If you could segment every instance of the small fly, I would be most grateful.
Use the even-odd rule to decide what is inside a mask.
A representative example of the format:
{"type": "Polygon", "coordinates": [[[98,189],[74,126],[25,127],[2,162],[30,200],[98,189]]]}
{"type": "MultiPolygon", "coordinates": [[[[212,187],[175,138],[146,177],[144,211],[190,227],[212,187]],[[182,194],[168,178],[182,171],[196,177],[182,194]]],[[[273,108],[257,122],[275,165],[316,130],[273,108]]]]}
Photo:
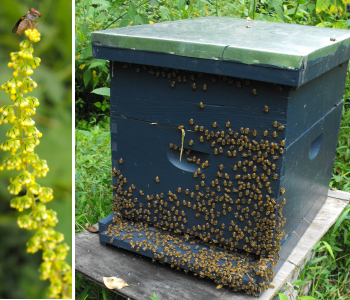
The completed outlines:
{"type": "Polygon", "coordinates": [[[31,8],[26,14],[17,21],[12,30],[13,33],[16,33],[16,35],[20,35],[22,33],[30,26],[34,26],[36,29],[37,21],[33,21],[38,17],[41,17],[41,13],[33,8],[31,8]]]}

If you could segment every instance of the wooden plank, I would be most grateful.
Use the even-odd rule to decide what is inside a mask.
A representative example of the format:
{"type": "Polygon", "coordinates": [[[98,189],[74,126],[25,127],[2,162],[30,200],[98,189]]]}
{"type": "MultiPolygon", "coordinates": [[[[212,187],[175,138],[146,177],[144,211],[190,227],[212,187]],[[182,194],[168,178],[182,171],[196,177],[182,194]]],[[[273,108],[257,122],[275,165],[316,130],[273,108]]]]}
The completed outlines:
{"type": "MultiPolygon", "coordinates": [[[[303,264],[309,259],[313,248],[336,220],[348,202],[329,197],[326,202],[284,265],[276,275],[272,283],[274,287],[264,292],[260,298],[232,291],[225,287],[217,291],[215,283],[210,280],[198,278],[191,273],[177,272],[168,265],[163,265],[158,262],[152,264],[151,259],[119,248],[100,245],[98,235],[84,231],[76,236],[76,272],[103,286],[102,277],[109,277],[113,276],[123,278],[130,286],[114,292],[130,299],[146,299],[155,292],[161,300],[176,300],[181,299],[185,300],[208,299],[231,300],[251,300],[256,299],[271,300],[286,282],[292,283],[296,278],[298,270],[302,269],[303,264]]],[[[289,295],[289,299],[295,299],[293,295],[289,295]]],[[[349,199],[350,194],[347,193],[349,199]]]]}
{"type": "Polygon", "coordinates": [[[331,188],[333,189],[329,189],[328,193],[328,197],[336,198],[337,199],[344,200],[349,202],[350,200],[350,193],[338,190],[331,188]]]}

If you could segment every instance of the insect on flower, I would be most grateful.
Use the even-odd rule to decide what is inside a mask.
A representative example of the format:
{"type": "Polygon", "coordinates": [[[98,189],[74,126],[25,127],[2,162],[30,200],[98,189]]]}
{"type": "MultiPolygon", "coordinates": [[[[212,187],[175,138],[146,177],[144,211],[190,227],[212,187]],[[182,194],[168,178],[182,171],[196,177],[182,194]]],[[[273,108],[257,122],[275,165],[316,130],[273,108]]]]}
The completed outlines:
{"type": "Polygon", "coordinates": [[[12,30],[13,33],[16,33],[16,35],[20,35],[22,33],[30,26],[34,26],[36,29],[37,21],[35,21],[35,18],[40,17],[41,17],[41,13],[33,8],[31,8],[26,14],[17,21],[12,30]]]}

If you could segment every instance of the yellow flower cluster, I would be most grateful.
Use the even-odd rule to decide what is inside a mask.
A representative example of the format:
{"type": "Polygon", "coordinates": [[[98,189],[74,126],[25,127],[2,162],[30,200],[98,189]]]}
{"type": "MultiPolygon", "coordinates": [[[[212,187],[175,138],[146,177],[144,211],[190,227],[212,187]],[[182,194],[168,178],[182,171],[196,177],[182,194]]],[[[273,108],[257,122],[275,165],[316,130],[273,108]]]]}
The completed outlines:
{"type": "Polygon", "coordinates": [[[40,41],[41,34],[39,33],[37,29],[27,29],[26,31],[25,29],[25,34],[29,39],[29,41],[38,42],[40,41]]]}
{"type": "Polygon", "coordinates": [[[21,212],[30,209],[29,213],[21,215],[17,221],[18,227],[30,230],[36,230],[35,234],[27,243],[27,252],[34,253],[42,249],[43,263],[39,266],[40,278],[44,280],[49,279],[51,283],[47,291],[49,298],[71,298],[72,292],[72,276],[71,267],[65,261],[69,246],[63,242],[64,238],[63,234],[53,230],[58,221],[56,212],[51,209],[47,209],[45,204],[53,200],[53,190],[48,187],[44,187],[36,182],[36,178],[46,177],[49,168],[46,161],[34,153],[35,147],[39,145],[42,134],[36,127],[32,117],[36,112],[36,108],[39,104],[38,98],[24,95],[36,88],[37,84],[30,76],[35,68],[40,65],[40,58],[33,56],[34,51],[32,43],[40,41],[40,33],[35,29],[28,29],[24,32],[29,39],[20,42],[20,51],[11,53],[11,61],[7,66],[14,69],[13,77],[0,87],[9,95],[13,104],[0,107],[0,124],[12,124],[6,135],[9,139],[3,142],[0,147],[4,151],[10,151],[11,155],[0,164],[0,170],[17,170],[22,172],[10,179],[9,192],[17,197],[10,201],[10,206],[21,212]],[[24,191],[26,195],[16,196],[24,191]]]}

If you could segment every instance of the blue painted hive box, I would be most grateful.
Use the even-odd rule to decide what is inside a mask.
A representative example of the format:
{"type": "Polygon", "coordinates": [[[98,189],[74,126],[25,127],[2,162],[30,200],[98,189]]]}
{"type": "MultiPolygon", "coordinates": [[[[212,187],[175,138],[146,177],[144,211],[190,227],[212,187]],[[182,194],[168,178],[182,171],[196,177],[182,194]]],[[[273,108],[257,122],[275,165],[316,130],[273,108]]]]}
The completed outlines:
{"type": "Polygon", "coordinates": [[[291,252],[326,200],[328,186],[331,178],[343,102],[343,94],[350,51],[350,31],[276,23],[210,17],[106,30],[92,33],[93,57],[110,61],[112,166],[114,195],[114,206],[112,214],[100,222],[100,242],[130,250],[196,274],[254,295],[260,295],[291,252]]]}

